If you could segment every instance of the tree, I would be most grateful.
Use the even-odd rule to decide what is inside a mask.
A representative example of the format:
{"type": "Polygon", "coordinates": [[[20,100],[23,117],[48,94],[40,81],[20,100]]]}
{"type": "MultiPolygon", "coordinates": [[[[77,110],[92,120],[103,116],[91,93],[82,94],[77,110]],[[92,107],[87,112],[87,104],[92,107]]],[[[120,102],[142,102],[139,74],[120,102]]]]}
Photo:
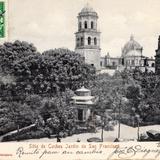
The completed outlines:
{"type": "Polygon", "coordinates": [[[30,95],[26,96],[26,97],[24,101],[25,104],[29,106],[30,106],[30,108],[34,114],[35,119],[39,119],[40,117],[39,118],[40,114],[40,113],[43,103],[43,98],[41,96],[37,95],[30,95]]]}
{"type": "Polygon", "coordinates": [[[22,42],[17,40],[18,41],[12,42],[14,43],[6,42],[2,45],[0,45],[0,65],[1,73],[6,74],[12,74],[14,67],[13,69],[14,63],[15,63],[19,60],[23,58],[34,54],[38,54],[38,53],[34,45],[23,41],[22,42]]]}
{"type": "Polygon", "coordinates": [[[18,133],[19,135],[19,129],[28,125],[32,124],[35,120],[35,116],[31,109],[28,105],[15,102],[3,102],[1,105],[1,112],[0,114],[3,115],[1,114],[5,115],[6,118],[8,122],[7,123],[11,122],[10,123],[10,124],[15,125],[18,133]]]}
{"type": "Polygon", "coordinates": [[[51,97],[59,91],[63,92],[67,89],[74,90],[83,85],[88,83],[89,81],[94,79],[95,75],[95,68],[90,65],[85,64],[81,56],[74,52],[67,49],[58,49],[46,51],[40,54],[33,45],[26,42],[16,41],[12,43],[7,42],[0,46],[0,62],[1,75],[2,85],[1,85],[3,97],[9,97],[13,100],[17,100],[18,98],[22,101],[25,99],[26,95],[37,94],[44,96],[48,96],[51,97]],[[10,81],[6,81],[8,76],[10,77],[10,81]]]}
{"type": "Polygon", "coordinates": [[[28,94],[39,94],[39,95],[52,97],[53,95],[58,93],[58,91],[63,92],[67,89],[71,89],[73,90],[85,83],[88,83],[89,80],[94,79],[95,71],[93,67],[86,64],[82,61],[80,55],[74,53],[74,52],[64,49],[57,49],[53,50],[47,51],[42,54],[34,54],[23,58],[18,61],[13,67],[13,73],[16,78],[16,85],[15,89],[19,95],[20,96],[28,94]]]}
{"type": "Polygon", "coordinates": [[[138,121],[137,120],[136,117],[141,115],[141,113],[140,104],[143,98],[143,93],[142,95],[141,87],[138,85],[130,85],[129,87],[128,85],[126,96],[129,100],[129,105],[130,103],[129,107],[131,108],[128,108],[128,111],[132,117],[132,123],[133,123],[132,125],[134,126],[138,124],[134,122],[138,121]]]}
{"type": "Polygon", "coordinates": [[[29,56],[35,55],[39,55],[39,54],[33,44],[30,44],[26,42],[22,41],[23,42],[16,40],[18,41],[12,42],[14,43],[7,42],[2,45],[0,45],[0,70],[1,80],[0,78],[1,83],[0,88],[1,86],[1,96],[3,100],[19,100],[23,97],[20,97],[23,95],[24,91],[20,86],[19,83],[17,85],[17,78],[15,72],[15,65],[17,64],[23,59],[29,56]],[[21,89],[21,93],[20,91],[21,89]],[[13,98],[14,96],[14,99],[13,98]]]}
{"type": "MultiPolygon", "coordinates": [[[[39,53],[33,45],[26,42],[16,41],[12,43],[7,42],[0,46],[0,76],[1,74],[0,83],[0,92],[1,96],[0,98],[1,102],[4,102],[5,107],[1,109],[2,113],[7,115],[7,120],[13,122],[17,127],[19,133],[19,128],[23,127],[35,122],[39,118],[41,122],[43,117],[46,126],[48,125],[52,130],[56,129],[58,134],[62,131],[68,130],[68,132],[73,131],[75,127],[75,116],[74,112],[70,106],[70,97],[74,94],[72,90],[76,89],[84,84],[88,85],[89,81],[93,80],[95,77],[95,68],[90,65],[85,64],[81,56],[67,49],[58,49],[46,51],[42,54],[39,53]],[[7,111],[4,110],[6,106],[7,111]]],[[[3,124],[4,118],[2,121],[0,120],[3,124]]]]}
{"type": "Polygon", "coordinates": [[[53,61],[53,67],[54,65],[53,72],[55,69],[55,77],[57,85],[60,87],[60,90],[64,90],[67,88],[74,90],[85,84],[88,84],[88,81],[93,80],[95,76],[95,68],[92,66],[84,63],[83,59],[82,58],[79,54],[76,53],[67,49],[66,49],[58,48],[60,49],[50,50],[46,51],[41,54],[53,61]]]}
{"type": "Polygon", "coordinates": [[[59,132],[64,132],[68,131],[70,133],[74,130],[76,126],[75,121],[75,114],[73,109],[66,103],[62,97],[55,97],[57,98],[52,98],[52,100],[46,100],[45,99],[44,106],[42,107],[41,114],[47,126],[54,132],[56,131],[56,134],[58,135],[61,133],[59,132]]]}
{"type": "Polygon", "coordinates": [[[21,104],[16,102],[11,102],[13,103],[9,103],[9,108],[11,120],[13,120],[16,124],[17,126],[22,127],[25,125],[23,124],[32,124],[30,123],[34,122],[35,119],[34,114],[29,106],[25,104],[21,104]]]}

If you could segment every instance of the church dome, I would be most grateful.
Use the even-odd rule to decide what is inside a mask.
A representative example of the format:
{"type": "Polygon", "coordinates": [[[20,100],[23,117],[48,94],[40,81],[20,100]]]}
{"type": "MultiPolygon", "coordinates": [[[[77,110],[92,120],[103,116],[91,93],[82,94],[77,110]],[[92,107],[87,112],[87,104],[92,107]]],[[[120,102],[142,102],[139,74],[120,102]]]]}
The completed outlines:
{"type": "Polygon", "coordinates": [[[85,7],[80,10],[82,11],[78,14],[83,15],[89,15],[87,14],[92,15],[98,16],[97,15],[97,14],[95,10],[87,3],[85,7]]]}
{"type": "Polygon", "coordinates": [[[88,4],[83,8],[82,8],[81,12],[84,12],[82,13],[87,12],[95,12],[93,8],[88,4]]]}
{"type": "Polygon", "coordinates": [[[136,41],[135,41],[133,36],[131,36],[129,41],[125,44],[122,50],[122,56],[133,56],[131,55],[136,56],[141,56],[142,51],[143,47],[136,41]]]}

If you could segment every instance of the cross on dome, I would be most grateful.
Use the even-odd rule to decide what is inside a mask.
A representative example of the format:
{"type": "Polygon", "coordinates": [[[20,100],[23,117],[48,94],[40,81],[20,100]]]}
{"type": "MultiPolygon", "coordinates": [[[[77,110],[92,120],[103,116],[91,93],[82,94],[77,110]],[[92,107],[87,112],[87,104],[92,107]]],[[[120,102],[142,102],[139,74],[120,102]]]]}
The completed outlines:
{"type": "Polygon", "coordinates": [[[86,4],[87,9],[88,8],[90,8],[90,6],[88,2],[86,4]]]}

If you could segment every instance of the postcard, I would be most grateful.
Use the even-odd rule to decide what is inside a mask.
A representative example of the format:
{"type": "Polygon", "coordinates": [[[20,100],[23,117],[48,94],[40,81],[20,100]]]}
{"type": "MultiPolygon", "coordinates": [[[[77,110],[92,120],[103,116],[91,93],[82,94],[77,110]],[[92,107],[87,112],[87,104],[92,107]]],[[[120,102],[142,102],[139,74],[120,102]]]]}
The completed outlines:
{"type": "Polygon", "coordinates": [[[39,0],[0,0],[0,160],[30,160],[34,159],[51,160],[55,159],[76,160],[129,160],[160,159],[160,77],[160,12],[160,0],[117,0],[47,0],[43,1],[39,0]]]}

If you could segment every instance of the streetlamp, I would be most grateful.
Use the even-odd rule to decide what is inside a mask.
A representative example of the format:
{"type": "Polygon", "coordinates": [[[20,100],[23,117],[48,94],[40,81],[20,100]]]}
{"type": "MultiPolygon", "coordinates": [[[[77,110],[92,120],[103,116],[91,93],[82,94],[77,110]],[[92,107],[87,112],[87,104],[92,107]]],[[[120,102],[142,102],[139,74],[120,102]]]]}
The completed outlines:
{"type": "Polygon", "coordinates": [[[103,133],[105,125],[105,120],[103,116],[102,121],[102,126],[101,139],[103,143],[103,133]]]}
{"type": "Polygon", "coordinates": [[[118,140],[120,137],[120,127],[121,115],[121,99],[120,101],[118,115],[119,115],[118,120],[118,140]]]}
{"type": "Polygon", "coordinates": [[[101,139],[103,143],[103,132],[104,132],[104,128],[106,126],[106,121],[107,123],[112,119],[108,114],[112,112],[112,109],[107,109],[107,112],[105,112],[105,115],[102,116],[102,132],[101,132],[101,139]],[[106,115],[107,114],[107,115],[106,115]]]}

